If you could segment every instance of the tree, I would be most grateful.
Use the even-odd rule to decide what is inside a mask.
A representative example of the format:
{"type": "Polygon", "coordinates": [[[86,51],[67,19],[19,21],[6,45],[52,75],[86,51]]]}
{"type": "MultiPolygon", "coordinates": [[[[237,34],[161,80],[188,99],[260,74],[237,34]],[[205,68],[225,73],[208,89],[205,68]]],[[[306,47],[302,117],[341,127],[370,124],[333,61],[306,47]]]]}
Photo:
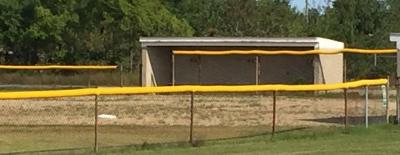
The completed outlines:
{"type": "MultiPolygon", "coordinates": [[[[400,4],[399,0],[334,0],[332,6],[316,9],[312,7],[309,11],[309,22],[305,23],[303,13],[297,11],[289,5],[289,0],[150,0],[11,0],[0,0],[0,48],[4,51],[14,51],[13,57],[6,56],[8,63],[23,64],[122,64],[133,66],[139,58],[139,44],[138,40],[140,36],[241,36],[264,37],[291,37],[302,36],[325,37],[345,42],[347,47],[366,48],[380,48],[395,47],[387,39],[390,32],[399,32],[400,4]]],[[[380,64],[382,68],[372,68],[373,56],[357,55],[350,55],[348,62],[353,62],[348,65],[349,77],[354,78],[367,77],[377,70],[384,70],[385,73],[376,73],[382,75],[392,71],[394,67],[392,62],[385,60],[381,60],[380,64]]]]}
{"type": "MultiPolygon", "coordinates": [[[[378,0],[337,0],[333,2],[333,8],[329,8],[326,10],[325,19],[328,24],[328,36],[333,39],[339,40],[345,42],[347,47],[360,48],[383,48],[388,47],[389,43],[388,39],[389,35],[388,13],[386,1],[378,0]]],[[[374,60],[372,55],[348,55],[348,74],[350,78],[364,78],[371,74],[372,70],[376,70],[373,65],[374,60]]],[[[389,64],[385,63],[380,65],[388,66],[389,64]]]]}
{"type": "Polygon", "coordinates": [[[21,18],[20,13],[22,10],[22,5],[19,1],[9,0],[1,0],[0,3],[0,49],[2,49],[1,54],[2,55],[6,54],[6,51],[15,51],[19,48],[17,43],[20,42],[21,38],[20,34],[23,31],[22,26],[22,16],[21,18]]]}
{"type": "Polygon", "coordinates": [[[195,36],[208,36],[212,35],[223,36],[249,36],[272,37],[277,36],[281,37],[286,36],[300,36],[303,31],[301,17],[294,9],[289,6],[289,1],[285,0],[216,0],[212,1],[206,0],[167,0],[166,5],[170,5],[168,8],[177,14],[179,18],[182,18],[189,22],[191,26],[195,29],[195,36]]]}
{"type": "Polygon", "coordinates": [[[43,64],[47,63],[54,64],[58,63],[65,64],[109,64],[126,63],[127,59],[132,62],[128,56],[130,52],[137,56],[138,42],[139,36],[191,36],[194,30],[184,21],[179,19],[162,5],[161,1],[155,0],[152,1],[142,0],[32,0],[0,0],[0,47],[8,49],[13,49],[15,52],[14,63],[29,64],[43,64]]]}

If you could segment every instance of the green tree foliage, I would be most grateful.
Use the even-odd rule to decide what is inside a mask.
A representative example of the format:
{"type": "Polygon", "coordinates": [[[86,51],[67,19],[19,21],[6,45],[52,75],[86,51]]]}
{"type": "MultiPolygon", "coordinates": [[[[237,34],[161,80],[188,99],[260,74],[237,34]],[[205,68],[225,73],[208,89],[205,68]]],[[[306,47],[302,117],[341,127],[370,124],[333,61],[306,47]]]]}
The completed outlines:
{"type": "MultiPolygon", "coordinates": [[[[372,49],[379,48],[385,48],[390,47],[389,36],[390,29],[388,4],[387,1],[377,0],[337,0],[333,2],[333,7],[327,9],[325,13],[322,17],[327,21],[323,22],[328,25],[326,30],[322,31],[327,37],[345,42],[347,47],[364,48],[368,48],[372,49]]],[[[380,59],[380,66],[374,66],[374,57],[371,55],[347,55],[348,65],[348,74],[350,78],[363,78],[380,75],[385,76],[394,69],[391,61],[386,59],[380,59]]]]}
{"type": "Polygon", "coordinates": [[[400,1],[398,0],[387,0],[387,9],[389,10],[388,17],[388,21],[385,22],[389,22],[390,28],[390,32],[400,32],[400,1]]]}
{"type": "MultiPolygon", "coordinates": [[[[237,36],[270,37],[324,37],[345,42],[347,47],[364,48],[383,48],[394,47],[394,44],[389,42],[388,37],[390,32],[400,32],[400,0],[335,0],[330,6],[318,8],[310,8],[307,21],[303,11],[297,10],[289,5],[290,0],[0,0],[0,51],[2,63],[25,64],[127,64],[132,61],[137,65],[139,52],[139,45],[138,40],[140,36],[237,36]],[[7,51],[14,51],[13,56],[8,55],[7,51]]],[[[373,57],[362,55],[348,55],[348,72],[350,78],[361,78],[387,75],[394,71],[394,63],[392,59],[380,59],[377,67],[373,66],[373,57]]]]}
{"type": "Polygon", "coordinates": [[[303,31],[302,17],[289,5],[289,1],[285,0],[212,0],[167,0],[167,4],[172,11],[176,13],[179,17],[184,19],[189,22],[191,26],[195,29],[195,36],[243,36],[266,37],[301,36],[303,31]]]}
{"type": "Polygon", "coordinates": [[[1,55],[6,55],[7,51],[14,50],[18,48],[18,45],[22,38],[21,35],[22,31],[23,33],[22,24],[22,18],[20,14],[22,11],[22,4],[16,1],[7,1],[1,0],[0,3],[0,49],[1,55]]]}
{"type": "Polygon", "coordinates": [[[4,49],[14,51],[14,59],[8,61],[13,63],[26,64],[78,64],[88,64],[92,63],[101,64],[112,64],[123,63],[126,59],[130,51],[138,48],[138,40],[139,36],[191,36],[194,30],[184,21],[179,19],[162,5],[158,0],[146,1],[148,0],[0,0],[0,46],[4,49]]]}

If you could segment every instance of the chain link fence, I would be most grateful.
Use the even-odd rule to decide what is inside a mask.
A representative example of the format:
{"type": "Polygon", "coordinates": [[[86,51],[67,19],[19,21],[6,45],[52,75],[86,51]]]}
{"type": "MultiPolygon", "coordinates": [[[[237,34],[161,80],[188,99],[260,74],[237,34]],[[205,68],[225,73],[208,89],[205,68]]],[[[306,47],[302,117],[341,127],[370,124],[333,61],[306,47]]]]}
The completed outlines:
{"type": "Polygon", "coordinates": [[[81,88],[103,86],[109,87],[110,86],[139,86],[139,72],[132,72],[124,71],[119,68],[112,70],[0,70],[1,77],[0,78],[0,90],[27,90],[50,89],[58,89],[81,88]]]}
{"type": "MultiPolygon", "coordinates": [[[[204,141],[263,135],[272,135],[273,131],[277,137],[282,132],[318,127],[345,127],[345,102],[343,90],[339,90],[332,92],[282,92],[228,93],[193,93],[164,94],[98,96],[96,109],[96,96],[52,98],[50,99],[0,100],[0,153],[4,153],[77,149],[92,150],[100,150],[112,147],[129,146],[144,147],[151,144],[189,142],[193,145],[201,145],[204,141]],[[274,123],[274,108],[275,110],[275,126],[274,123]]],[[[347,90],[347,105],[348,127],[359,125],[365,125],[365,88],[347,90]]],[[[387,116],[380,87],[370,87],[368,99],[368,124],[386,123],[387,116]]],[[[395,114],[395,100],[392,96],[389,101],[389,114],[395,114]]]]}
{"type": "Polygon", "coordinates": [[[40,99],[24,100],[0,100],[0,128],[1,132],[0,137],[0,153],[24,152],[48,150],[71,149],[77,149],[91,147],[93,146],[93,136],[94,108],[93,97],[71,97],[67,98],[40,99]]]}

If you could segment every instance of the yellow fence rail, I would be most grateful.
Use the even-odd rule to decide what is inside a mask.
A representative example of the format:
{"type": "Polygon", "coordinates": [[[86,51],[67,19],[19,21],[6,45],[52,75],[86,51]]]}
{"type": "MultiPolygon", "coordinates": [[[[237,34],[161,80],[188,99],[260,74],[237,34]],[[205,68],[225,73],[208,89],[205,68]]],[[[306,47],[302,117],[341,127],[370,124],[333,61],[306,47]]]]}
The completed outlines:
{"type": "Polygon", "coordinates": [[[271,85],[251,85],[229,86],[193,86],[189,85],[185,86],[172,86],[150,87],[125,87],[103,88],[90,88],[84,89],[62,90],[31,91],[11,92],[0,92],[0,99],[18,99],[41,98],[64,97],[80,96],[99,95],[113,95],[136,94],[161,93],[172,93],[195,92],[248,92],[271,91],[317,91],[332,90],[354,88],[365,86],[380,85],[386,85],[389,81],[386,79],[374,79],[372,80],[363,80],[345,83],[329,84],[305,85],[281,85],[277,84],[271,85]]]}
{"type": "Polygon", "coordinates": [[[113,66],[109,65],[111,66],[87,66],[75,65],[77,66],[69,65],[56,65],[36,66],[18,65],[0,65],[0,69],[15,70],[49,70],[54,69],[73,70],[110,70],[115,69],[118,67],[114,65],[113,66]]]}
{"type": "Polygon", "coordinates": [[[284,55],[282,54],[289,55],[300,55],[321,54],[338,54],[345,53],[366,54],[392,54],[397,52],[397,50],[395,49],[377,49],[373,50],[369,49],[356,49],[346,48],[344,49],[325,49],[315,50],[299,51],[279,50],[275,51],[259,50],[238,50],[216,51],[207,51],[201,50],[203,51],[195,50],[175,50],[174,49],[173,54],[180,55],[284,55]]]}

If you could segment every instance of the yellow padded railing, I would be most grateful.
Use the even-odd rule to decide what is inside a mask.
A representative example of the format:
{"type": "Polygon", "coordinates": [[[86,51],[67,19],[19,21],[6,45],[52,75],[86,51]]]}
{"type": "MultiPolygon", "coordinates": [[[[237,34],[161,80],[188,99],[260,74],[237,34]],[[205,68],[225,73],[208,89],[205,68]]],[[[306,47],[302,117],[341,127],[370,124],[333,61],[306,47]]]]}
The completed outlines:
{"type": "Polygon", "coordinates": [[[281,85],[277,84],[271,85],[249,85],[227,86],[171,86],[149,87],[126,87],[104,88],[88,88],[84,89],[62,90],[31,91],[11,92],[0,92],[0,99],[19,99],[40,98],[63,97],[81,96],[98,95],[113,95],[136,94],[161,93],[173,93],[196,92],[212,92],[216,93],[221,92],[249,92],[272,91],[317,91],[332,90],[354,88],[365,86],[380,85],[386,85],[389,81],[386,79],[376,79],[372,80],[363,80],[345,83],[329,84],[305,85],[281,85]]]}
{"type": "Polygon", "coordinates": [[[259,50],[235,50],[219,51],[189,50],[173,50],[173,54],[180,55],[300,55],[321,54],[337,54],[346,53],[367,54],[392,54],[397,52],[397,50],[395,49],[377,49],[373,50],[367,49],[356,49],[347,48],[343,49],[325,49],[315,50],[299,51],[279,50],[275,51],[259,50]]]}
{"type": "Polygon", "coordinates": [[[114,65],[115,66],[87,66],[75,65],[77,66],[69,65],[46,65],[41,66],[41,65],[36,66],[20,65],[0,65],[0,69],[17,70],[49,70],[54,69],[73,70],[108,70],[115,69],[118,67],[114,65]]]}

